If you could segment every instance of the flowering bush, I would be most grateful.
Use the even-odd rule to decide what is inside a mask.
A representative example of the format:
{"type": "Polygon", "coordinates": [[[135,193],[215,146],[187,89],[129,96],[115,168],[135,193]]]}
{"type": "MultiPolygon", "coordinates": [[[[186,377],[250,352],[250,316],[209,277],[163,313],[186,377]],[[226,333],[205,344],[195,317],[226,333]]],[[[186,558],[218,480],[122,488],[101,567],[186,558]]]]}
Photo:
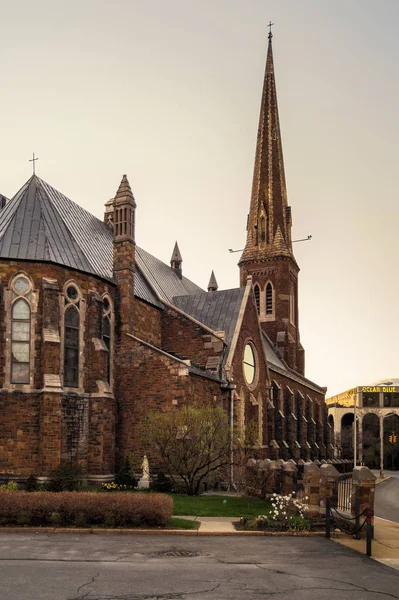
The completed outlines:
{"type": "Polygon", "coordinates": [[[270,513],[259,515],[254,522],[245,517],[240,518],[241,525],[245,528],[267,529],[271,528],[276,529],[293,530],[297,531],[310,529],[310,523],[304,516],[307,505],[295,498],[295,493],[282,496],[275,493],[270,497],[271,505],[270,513]]]}
{"type": "Polygon", "coordinates": [[[101,487],[102,491],[108,491],[106,492],[117,491],[130,491],[135,488],[131,486],[123,484],[119,484],[115,482],[110,482],[112,483],[103,483],[101,487]]]}

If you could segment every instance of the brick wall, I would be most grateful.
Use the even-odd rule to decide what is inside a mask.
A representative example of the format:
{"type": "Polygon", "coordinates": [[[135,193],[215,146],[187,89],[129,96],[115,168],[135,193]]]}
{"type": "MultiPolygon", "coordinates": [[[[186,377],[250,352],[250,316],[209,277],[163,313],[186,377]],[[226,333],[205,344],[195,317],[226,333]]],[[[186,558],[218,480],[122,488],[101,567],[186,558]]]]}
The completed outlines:
{"type": "Polygon", "coordinates": [[[161,326],[162,310],[148,304],[136,298],[134,302],[134,335],[147,342],[156,346],[161,347],[162,341],[161,326]]]}
{"type": "Polygon", "coordinates": [[[102,396],[107,387],[106,353],[101,345],[102,309],[102,294],[107,293],[113,303],[115,299],[115,286],[99,278],[56,265],[18,261],[0,261],[1,294],[0,307],[0,384],[2,388],[0,395],[0,474],[11,473],[16,476],[48,475],[64,461],[77,460],[86,468],[96,473],[109,473],[114,464],[115,402],[112,395],[102,396]],[[19,272],[25,272],[33,281],[34,293],[37,298],[37,310],[34,316],[33,351],[31,362],[33,385],[11,385],[6,372],[7,366],[6,325],[5,300],[10,279],[19,272]],[[61,327],[63,307],[63,293],[65,284],[71,280],[75,282],[82,294],[81,310],[85,321],[81,323],[82,339],[80,364],[82,387],[65,394],[62,388],[62,350],[61,327]],[[89,403],[88,394],[94,394],[97,398],[89,403]]]}
{"type": "Polygon", "coordinates": [[[215,364],[219,362],[217,359],[221,357],[224,347],[223,342],[217,337],[211,334],[207,330],[173,309],[167,308],[163,311],[162,326],[162,347],[167,351],[190,359],[199,366],[203,368],[207,367],[209,361],[216,358],[215,364]]]}

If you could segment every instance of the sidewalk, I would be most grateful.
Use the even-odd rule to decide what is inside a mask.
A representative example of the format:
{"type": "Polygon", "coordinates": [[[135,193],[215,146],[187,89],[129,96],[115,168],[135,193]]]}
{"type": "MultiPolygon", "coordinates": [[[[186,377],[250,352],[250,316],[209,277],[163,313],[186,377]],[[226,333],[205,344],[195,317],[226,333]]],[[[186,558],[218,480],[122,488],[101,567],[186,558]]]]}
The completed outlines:
{"type": "MultiPolygon", "coordinates": [[[[399,570],[399,523],[394,522],[375,517],[374,522],[374,538],[372,542],[372,558],[387,565],[399,570]]],[[[355,540],[349,536],[337,531],[332,536],[333,540],[349,548],[351,548],[363,554],[366,554],[366,539],[355,540]]]]}

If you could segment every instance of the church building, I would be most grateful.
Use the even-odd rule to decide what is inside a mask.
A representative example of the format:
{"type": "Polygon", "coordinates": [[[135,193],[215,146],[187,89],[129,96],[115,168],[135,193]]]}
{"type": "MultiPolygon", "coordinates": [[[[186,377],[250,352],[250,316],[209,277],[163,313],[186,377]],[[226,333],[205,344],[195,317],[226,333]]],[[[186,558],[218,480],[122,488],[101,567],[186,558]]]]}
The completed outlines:
{"type": "Polygon", "coordinates": [[[300,341],[298,305],[298,266],[293,253],[291,236],[292,216],[287,199],[271,40],[270,34],[260,115],[246,245],[239,262],[239,288],[220,291],[213,271],[206,291],[184,276],[180,250],[176,243],[168,266],[135,244],[136,202],[125,174],[114,197],[106,203],[103,220],[95,217],[34,174],[11,199],[2,201],[0,220],[0,479],[23,481],[31,474],[45,481],[61,464],[79,463],[91,483],[110,481],[126,455],[148,456],[156,465],[156,458],[142,433],[143,418],[151,411],[176,410],[186,404],[210,403],[223,407],[232,423],[242,429],[250,422],[257,426],[257,456],[298,460],[333,458],[332,429],[328,423],[324,388],[305,378],[305,353],[300,341]]]}

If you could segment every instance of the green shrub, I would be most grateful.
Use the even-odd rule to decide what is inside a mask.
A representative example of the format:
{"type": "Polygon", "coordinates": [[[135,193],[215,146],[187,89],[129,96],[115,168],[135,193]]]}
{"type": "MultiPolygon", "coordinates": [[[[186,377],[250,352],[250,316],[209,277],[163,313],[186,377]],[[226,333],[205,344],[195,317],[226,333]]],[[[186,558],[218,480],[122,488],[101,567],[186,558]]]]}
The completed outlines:
{"type": "Polygon", "coordinates": [[[36,478],[32,475],[30,475],[27,480],[26,483],[26,489],[29,493],[30,492],[38,491],[39,487],[36,478]]]}
{"type": "Polygon", "coordinates": [[[117,492],[110,494],[101,494],[94,492],[61,492],[56,494],[49,492],[28,492],[22,491],[16,492],[0,491],[0,525],[13,525],[30,524],[34,526],[106,526],[110,527],[165,526],[173,514],[173,502],[170,497],[160,494],[145,493],[129,494],[117,492]]]}
{"type": "Polygon", "coordinates": [[[126,456],[122,465],[115,478],[115,483],[119,486],[127,486],[133,488],[137,486],[137,480],[132,469],[131,462],[129,456],[126,456]]]}
{"type": "Polygon", "coordinates": [[[62,466],[53,472],[51,479],[47,487],[48,491],[54,492],[73,491],[80,490],[83,473],[80,466],[76,464],[67,464],[62,466]]]}
{"type": "Polygon", "coordinates": [[[20,488],[18,488],[18,484],[14,481],[11,480],[6,483],[0,486],[0,490],[2,490],[12,492],[16,491],[20,488]]]}
{"type": "Polygon", "coordinates": [[[170,478],[161,471],[160,471],[154,481],[151,483],[150,488],[155,491],[160,492],[164,492],[164,493],[173,491],[172,490],[172,482],[170,478]]]}

